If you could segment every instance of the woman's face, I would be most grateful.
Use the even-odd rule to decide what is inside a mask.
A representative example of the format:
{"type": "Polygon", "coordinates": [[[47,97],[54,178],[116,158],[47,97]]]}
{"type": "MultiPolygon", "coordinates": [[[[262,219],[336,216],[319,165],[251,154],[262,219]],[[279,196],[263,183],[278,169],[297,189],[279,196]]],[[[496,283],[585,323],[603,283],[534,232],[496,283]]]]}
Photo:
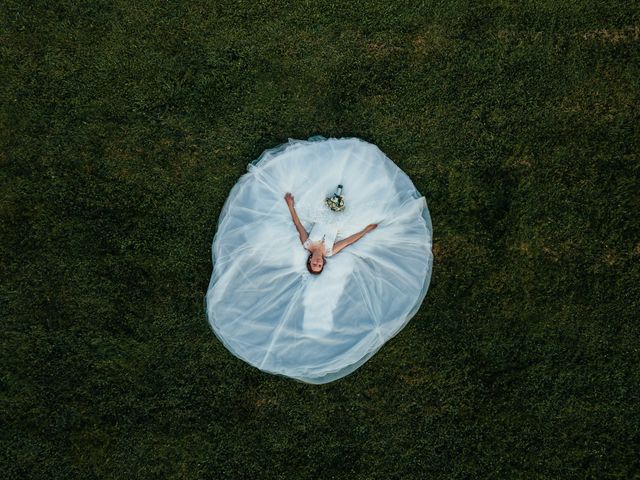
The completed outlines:
{"type": "Polygon", "coordinates": [[[320,255],[313,255],[310,261],[310,265],[311,269],[315,272],[317,272],[321,271],[324,263],[324,258],[320,255]]]}

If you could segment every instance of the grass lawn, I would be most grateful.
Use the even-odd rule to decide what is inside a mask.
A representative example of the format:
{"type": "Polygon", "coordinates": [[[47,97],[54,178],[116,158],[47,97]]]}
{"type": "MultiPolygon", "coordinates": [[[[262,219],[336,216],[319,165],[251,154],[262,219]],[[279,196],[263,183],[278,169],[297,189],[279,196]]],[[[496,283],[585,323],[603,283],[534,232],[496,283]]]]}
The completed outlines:
{"type": "Polygon", "coordinates": [[[5,0],[0,8],[0,313],[2,320],[0,396],[0,470],[6,479],[505,479],[640,479],[640,5],[631,1],[289,1],[5,0]],[[356,136],[376,144],[410,176],[427,201],[434,227],[434,266],[430,290],[417,315],[367,363],[346,378],[324,385],[307,385],[264,373],[236,358],[217,341],[207,322],[202,303],[211,272],[211,245],[221,207],[234,184],[263,149],[309,135],[356,136]]]}

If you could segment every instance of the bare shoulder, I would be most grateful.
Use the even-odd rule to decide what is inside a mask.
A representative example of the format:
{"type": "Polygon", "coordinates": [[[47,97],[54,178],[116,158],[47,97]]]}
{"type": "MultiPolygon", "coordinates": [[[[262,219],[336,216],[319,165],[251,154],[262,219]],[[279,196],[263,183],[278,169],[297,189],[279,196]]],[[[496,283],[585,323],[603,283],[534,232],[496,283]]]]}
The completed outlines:
{"type": "Polygon", "coordinates": [[[335,255],[348,245],[348,243],[343,240],[338,241],[334,243],[334,244],[331,249],[331,254],[328,256],[331,256],[335,255]]]}

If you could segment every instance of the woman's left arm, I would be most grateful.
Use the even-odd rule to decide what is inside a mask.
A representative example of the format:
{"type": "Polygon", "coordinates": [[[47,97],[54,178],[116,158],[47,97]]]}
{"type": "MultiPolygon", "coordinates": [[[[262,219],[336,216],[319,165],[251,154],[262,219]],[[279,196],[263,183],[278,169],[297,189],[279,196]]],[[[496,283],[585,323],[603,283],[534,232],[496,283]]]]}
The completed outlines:
{"type": "Polygon", "coordinates": [[[296,212],[294,206],[294,197],[290,193],[286,193],[285,200],[287,204],[293,221],[300,238],[301,244],[305,242],[309,235],[308,234],[302,225],[296,212]]]}

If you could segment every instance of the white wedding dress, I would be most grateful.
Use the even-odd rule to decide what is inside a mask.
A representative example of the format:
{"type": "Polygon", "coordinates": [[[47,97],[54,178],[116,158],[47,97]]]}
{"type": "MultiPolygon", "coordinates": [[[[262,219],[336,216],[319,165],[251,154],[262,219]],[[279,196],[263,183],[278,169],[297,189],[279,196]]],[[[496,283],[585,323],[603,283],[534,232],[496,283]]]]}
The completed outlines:
{"type": "Polygon", "coordinates": [[[357,138],[327,138],[317,136],[304,140],[294,140],[264,151],[232,189],[221,211],[212,247],[213,271],[204,301],[206,314],[214,333],[232,354],[263,371],[314,384],[331,382],[356,370],[402,329],[415,314],[426,295],[432,272],[432,225],[425,198],[417,191],[409,177],[374,145],[357,138]],[[302,244],[284,199],[286,191],[294,195],[294,206],[307,232],[318,242],[324,235],[327,253],[321,275],[311,275],[305,266],[309,253],[302,244]],[[332,243],[361,230],[372,222],[379,226],[333,256],[332,243]],[[338,184],[342,184],[346,210],[333,213],[323,201],[334,192],[338,184]]]}

